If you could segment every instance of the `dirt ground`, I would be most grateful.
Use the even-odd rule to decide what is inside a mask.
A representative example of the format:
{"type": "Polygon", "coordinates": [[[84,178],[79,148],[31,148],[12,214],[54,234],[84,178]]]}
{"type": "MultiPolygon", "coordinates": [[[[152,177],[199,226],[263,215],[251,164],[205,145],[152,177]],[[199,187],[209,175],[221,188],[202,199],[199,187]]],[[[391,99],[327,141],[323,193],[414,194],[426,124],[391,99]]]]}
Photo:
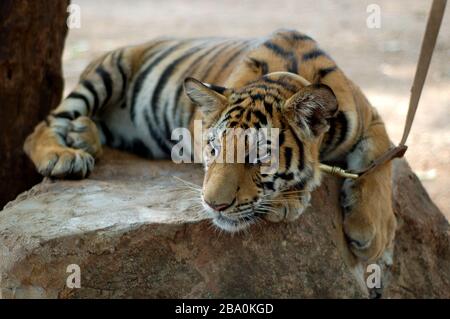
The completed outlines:
{"type": "MultiPolygon", "coordinates": [[[[81,9],[81,29],[70,29],[64,56],[64,72],[66,80],[66,94],[74,86],[80,73],[90,60],[103,52],[123,45],[140,43],[152,38],[165,35],[182,37],[205,36],[232,36],[237,37],[265,35],[279,28],[293,28],[313,36],[339,65],[364,91],[373,105],[377,107],[385,121],[392,140],[396,143],[400,140],[408,105],[409,93],[418,57],[421,42],[431,1],[347,0],[340,1],[324,0],[303,1],[297,0],[243,0],[216,1],[206,0],[73,0],[81,9]],[[367,6],[374,3],[381,8],[381,28],[368,28],[365,21],[368,17],[367,6]]],[[[450,220],[450,75],[450,10],[447,6],[446,14],[416,118],[408,143],[409,147],[406,158],[425,186],[434,201],[450,220]]]]}

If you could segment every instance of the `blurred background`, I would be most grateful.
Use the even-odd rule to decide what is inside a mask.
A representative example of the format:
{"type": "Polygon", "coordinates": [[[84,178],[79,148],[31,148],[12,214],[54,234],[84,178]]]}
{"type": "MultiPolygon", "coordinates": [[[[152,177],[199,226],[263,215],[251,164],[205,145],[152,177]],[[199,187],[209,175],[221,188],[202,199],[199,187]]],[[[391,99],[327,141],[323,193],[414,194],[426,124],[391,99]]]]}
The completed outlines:
{"type": "MultiPolygon", "coordinates": [[[[81,27],[71,29],[67,38],[63,62],[65,81],[65,95],[75,86],[79,75],[91,59],[106,51],[125,45],[137,44],[158,36],[194,37],[199,36],[222,36],[241,37],[266,35],[278,28],[293,28],[308,34],[317,40],[323,49],[327,51],[350,78],[360,86],[374,106],[378,108],[386,123],[388,131],[395,144],[400,140],[407,110],[410,90],[431,1],[385,0],[344,0],[340,1],[324,0],[303,1],[297,0],[233,0],[223,1],[201,0],[95,0],[73,0],[81,9],[81,27]],[[381,28],[368,28],[366,22],[369,15],[366,8],[371,4],[377,4],[381,10],[381,28]]],[[[430,69],[412,131],[408,141],[409,148],[406,158],[427,189],[432,199],[450,220],[450,10],[448,6],[446,11],[430,69]]]]}

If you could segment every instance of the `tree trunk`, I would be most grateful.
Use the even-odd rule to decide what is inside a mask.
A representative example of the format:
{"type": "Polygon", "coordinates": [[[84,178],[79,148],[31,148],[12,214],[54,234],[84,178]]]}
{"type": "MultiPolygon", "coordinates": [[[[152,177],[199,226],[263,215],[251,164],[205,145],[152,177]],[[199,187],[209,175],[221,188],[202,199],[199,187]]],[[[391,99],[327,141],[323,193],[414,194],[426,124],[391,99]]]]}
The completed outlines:
{"type": "Polygon", "coordinates": [[[40,181],[40,177],[22,150],[24,140],[38,122],[44,119],[51,109],[55,107],[60,101],[63,89],[63,81],[61,60],[67,29],[66,22],[69,0],[57,1],[1,0],[0,5],[0,127],[2,131],[0,138],[0,208],[20,193],[40,181]]]}

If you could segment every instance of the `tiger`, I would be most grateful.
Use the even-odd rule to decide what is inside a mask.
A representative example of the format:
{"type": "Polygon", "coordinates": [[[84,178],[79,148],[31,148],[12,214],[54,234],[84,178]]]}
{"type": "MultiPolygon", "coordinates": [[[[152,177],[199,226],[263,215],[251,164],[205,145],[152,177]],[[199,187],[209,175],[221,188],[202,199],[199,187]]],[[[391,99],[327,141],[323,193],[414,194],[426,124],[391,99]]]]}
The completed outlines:
{"type": "MultiPolygon", "coordinates": [[[[177,128],[185,128],[194,133],[193,122],[202,121],[204,129],[214,129],[214,140],[221,142],[225,128],[278,128],[279,163],[276,171],[271,174],[261,173],[262,162],[222,163],[211,158],[205,160],[201,202],[208,216],[217,227],[228,232],[240,232],[260,220],[275,222],[296,220],[310,204],[311,192],[321,183],[320,163],[338,163],[351,170],[358,170],[366,166],[392,146],[381,117],[362,92],[344,73],[335,62],[309,35],[293,30],[281,29],[261,38],[158,38],[144,44],[123,47],[105,54],[91,62],[81,74],[78,84],[44,120],[38,124],[25,141],[24,150],[41,175],[52,178],[86,178],[94,168],[95,160],[101,157],[103,145],[126,150],[151,159],[168,159],[175,142],[170,133],[177,128]]],[[[392,250],[396,226],[391,200],[391,163],[386,163],[373,172],[358,179],[344,179],[340,197],[343,214],[343,230],[350,249],[356,258],[366,261],[376,260],[392,250]]],[[[228,152],[223,148],[218,152],[228,152]]]]}

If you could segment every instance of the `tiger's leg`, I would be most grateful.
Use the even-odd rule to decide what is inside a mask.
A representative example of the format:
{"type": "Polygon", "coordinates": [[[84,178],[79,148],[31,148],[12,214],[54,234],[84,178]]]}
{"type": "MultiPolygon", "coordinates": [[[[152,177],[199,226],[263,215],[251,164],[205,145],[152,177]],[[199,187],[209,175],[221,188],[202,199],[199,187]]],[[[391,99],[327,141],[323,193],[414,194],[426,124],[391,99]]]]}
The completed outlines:
{"type": "MultiPolygon", "coordinates": [[[[392,250],[396,227],[396,221],[393,211],[391,199],[392,190],[391,185],[391,163],[387,163],[367,175],[356,180],[346,179],[343,185],[341,203],[344,210],[344,230],[353,253],[364,261],[374,261],[382,257],[387,263],[392,261],[392,250]]],[[[374,113],[371,123],[363,137],[347,157],[348,169],[360,169],[365,167],[382,154],[391,146],[383,123],[378,114],[374,113]]]]}
{"type": "Polygon", "coordinates": [[[24,150],[31,159],[40,173],[45,176],[60,178],[68,177],[75,178],[84,178],[91,172],[94,166],[94,158],[99,157],[102,151],[99,131],[91,119],[100,113],[101,109],[109,105],[119,105],[125,101],[127,85],[130,72],[129,58],[126,49],[111,52],[92,62],[81,75],[79,83],[75,88],[47,118],[36,127],[34,131],[25,141],[24,150]]]}

